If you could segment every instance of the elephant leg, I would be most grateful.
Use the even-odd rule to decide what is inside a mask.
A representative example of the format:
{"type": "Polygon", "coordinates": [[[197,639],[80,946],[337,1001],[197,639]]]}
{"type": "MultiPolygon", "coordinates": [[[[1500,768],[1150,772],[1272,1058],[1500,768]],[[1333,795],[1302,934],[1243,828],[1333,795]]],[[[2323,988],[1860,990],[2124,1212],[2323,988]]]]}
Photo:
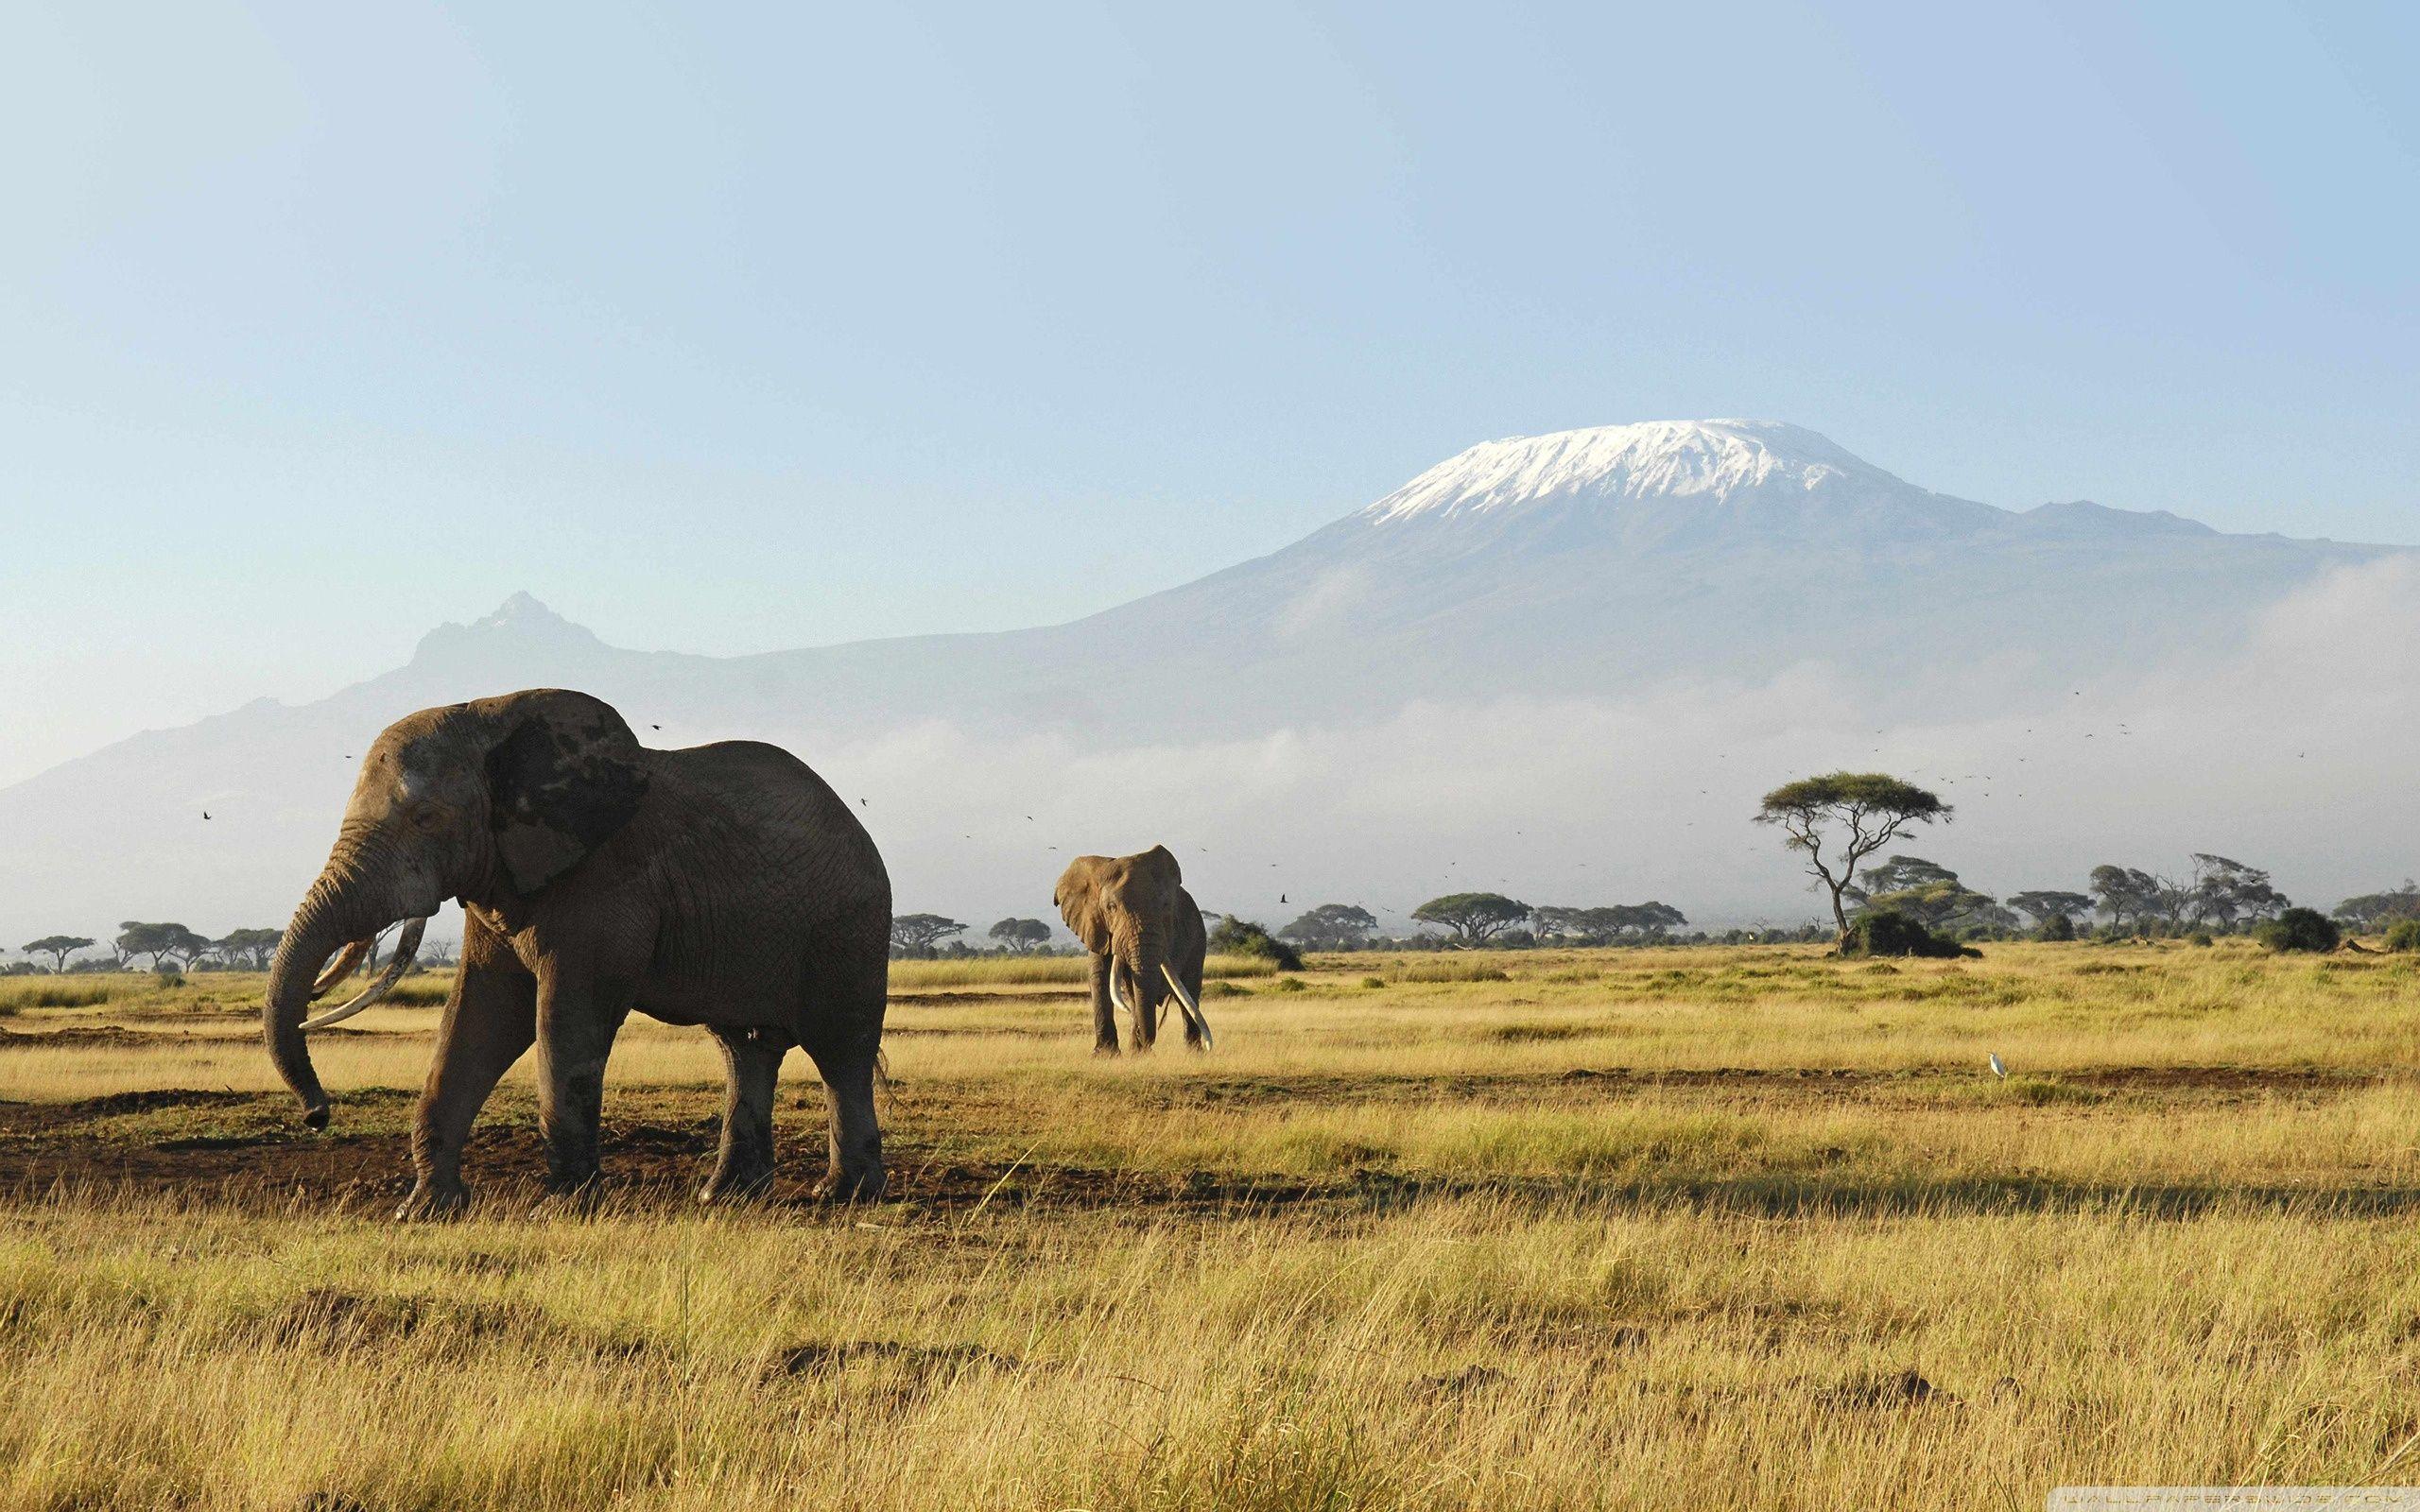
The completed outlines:
{"type": "Polygon", "coordinates": [[[826,1200],[873,1201],[880,1199],[887,1189],[873,1091],[877,1055],[872,1047],[811,1053],[825,1085],[828,1112],[827,1145],[831,1168],[815,1189],[816,1197],[826,1200]]]}
{"type": "Polygon", "coordinates": [[[475,1118],[503,1074],[530,1046],[536,1035],[536,981],[515,966],[473,961],[466,938],[466,962],[449,997],[439,1032],[437,1053],[422,1092],[411,1140],[416,1186],[396,1216],[406,1219],[439,1217],[459,1211],[470,1194],[459,1175],[459,1160],[475,1118]]]}
{"type": "Polygon", "coordinates": [[[1094,954],[1091,958],[1091,989],[1096,1025],[1095,1055],[1115,1056],[1119,1053],[1118,1033],[1110,988],[1111,972],[1114,969],[1112,958],[1106,954],[1094,954]]]}
{"type": "Polygon", "coordinates": [[[781,1031],[760,1028],[714,1028],[726,1062],[728,1083],[717,1164],[699,1197],[704,1201],[753,1195],[770,1183],[774,1165],[772,1114],[778,1072],[792,1041],[781,1031]]]}
{"type": "Polygon", "coordinates": [[[579,1191],[594,1181],[598,1172],[597,1151],[604,1072],[613,1042],[630,1008],[629,991],[610,992],[560,975],[539,983],[536,1017],[540,1124],[547,1154],[550,1189],[560,1194],[579,1191]]]}

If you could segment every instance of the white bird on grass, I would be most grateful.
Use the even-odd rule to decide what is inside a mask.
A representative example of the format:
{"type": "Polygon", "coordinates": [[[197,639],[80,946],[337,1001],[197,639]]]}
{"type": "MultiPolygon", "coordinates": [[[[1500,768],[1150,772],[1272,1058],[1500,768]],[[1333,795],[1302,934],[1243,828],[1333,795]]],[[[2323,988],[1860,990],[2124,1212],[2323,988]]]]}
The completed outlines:
{"type": "Polygon", "coordinates": [[[2001,1080],[2005,1080],[2007,1076],[2007,1072],[2001,1059],[1996,1053],[1993,1052],[1988,1055],[1988,1065],[1993,1074],[2001,1080]]]}

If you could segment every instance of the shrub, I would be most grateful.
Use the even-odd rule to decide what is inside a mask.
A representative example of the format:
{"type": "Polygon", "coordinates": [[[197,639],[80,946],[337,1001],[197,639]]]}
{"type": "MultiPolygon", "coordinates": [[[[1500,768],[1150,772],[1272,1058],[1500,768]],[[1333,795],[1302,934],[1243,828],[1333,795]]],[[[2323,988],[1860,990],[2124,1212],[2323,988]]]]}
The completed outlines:
{"type": "Polygon", "coordinates": [[[1387,984],[1383,978],[1375,976],[1365,976],[1360,983],[1361,987],[1367,989],[1379,989],[1385,988],[1387,984]]]}
{"type": "Polygon", "coordinates": [[[1248,955],[1269,960],[1282,971],[1300,971],[1305,969],[1301,954],[1292,945],[1274,936],[1262,925],[1227,915],[1208,936],[1208,950],[1214,954],[1248,955]]]}
{"type": "Polygon", "coordinates": [[[1270,989],[1279,992],[1293,993],[1307,990],[1307,984],[1299,978],[1288,976],[1281,977],[1271,984],[1270,989]]]}
{"type": "Polygon", "coordinates": [[[2215,946],[2215,939],[2209,933],[2197,931],[2188,936],[2188,942],[2191,946],[2207,948],[2215,946]]]}
{"type": "Polygon", "coordinates": [[[2404,953],[2420,953],[2420,918],[2398,919],[2387,930],[2384,939],[2385,948],[2390,952],[2404,953]]]}
{"type": "Polygon", "coordinates": [[[29,983],[0,993],[0,1012],[11,1012],[27,1007],[78,1007],[99,1005],[111,1002],[118,994],[108,982],[78,981],[29,983]]]}
{"type": "Polygon", "coordinates": [[[1849,936],[1841,949],[1842,955],[1946,958],[1980,954],[1928,931],[1921,922],[1890,909],[1879,909],[1863,914],[1852,921],[1849,936]]]}
{"type": "Polygon", "coordinates": [[[2260,943],[2274,952],[2324,953],[2335,950],[2342,939],[2339,925],[2325,916],[2307,907],[2292,907],[2287,909],[2274,919],[2263,923],[2256,932],[2260,943]]]}
{"type": "Polygon", "coordinates": [[[2071,942],[2078,938],[2078,934],[2073,919],[2068,915],[2061,913],[2052,915],[2038,930],[2036,938],[2048,942],[2071,942]]]}
{"type": "Polygon", "coordinates": [[[1409,983],[1471,983],[1510,981],[1509,973],[1486,960],[1462,957],[1449,957],[1436,962],[1413,962],[1403,965],[1396,972],[1398,980],[1409,983]]]}

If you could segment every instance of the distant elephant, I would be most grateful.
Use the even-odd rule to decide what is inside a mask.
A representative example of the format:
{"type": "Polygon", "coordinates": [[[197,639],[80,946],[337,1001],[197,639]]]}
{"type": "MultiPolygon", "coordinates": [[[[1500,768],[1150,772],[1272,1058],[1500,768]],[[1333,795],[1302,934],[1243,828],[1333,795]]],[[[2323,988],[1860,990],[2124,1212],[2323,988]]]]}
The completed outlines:
{"type": "Polygon", "coordinates": [[[1201,911],[1182,885],[1180,864],[1165,846],[1127,857],[1080,856],[1067,867],[1053,894],[1067,927],[1092,954],[1091,991],[1097,1034],[1096,1054],[1118,1054],[1115,1009],[1124,1007],[1131,1021],[1131,1048],[1139,1053],[1152,1048],[1164,1003],[1172,992],[1184,1018],[1186,1043],[1197,1050],[1211,1044],[1211,1031],[1199,1005],[1207,941],[1201,911]]]}
{"type": "Polygon", "coordinates": [[[768,744],[727,742],[676,750],[644,748],[613,708],[580,692],[535,690],[415,713],[388,728],[369,750],[329,860],[285,931],[270,971],[263,1021],[271,1057],[315,1129],[327,1126],[330,1105],[306,1051],[305,1032],[367,1008],[407,969],[425,919],[450,896],[463,903],[466,937],[412,1133],[416,1187],[398,1217],[443,1215],[467,1202],[458,1161],[474,1118],[504,1073],[535,1042],[541,1125],[554,1190],[577,1190],[595,1177],[604,1070],[616,1033],[631,1008],[670,1023],[705,1025],[721,1044],[729,1079],[717,1163],[701,1197],[747,1194],[770,1179],[774,1083],[788,1049],[804,1047],[827,1087],[830,1168],[818,1195],[874,1199],[886,1186],[873,1089],[885,1014],[890,892],[884,862],[849,806],[797,758],[768,744]],[[359,999],[305,1022],[306,1005],[355,966],[378,931],[410,919],[391,963],[359,999]],[[315,984],[314,975],[342,947],[346,954],[315,984]]]}

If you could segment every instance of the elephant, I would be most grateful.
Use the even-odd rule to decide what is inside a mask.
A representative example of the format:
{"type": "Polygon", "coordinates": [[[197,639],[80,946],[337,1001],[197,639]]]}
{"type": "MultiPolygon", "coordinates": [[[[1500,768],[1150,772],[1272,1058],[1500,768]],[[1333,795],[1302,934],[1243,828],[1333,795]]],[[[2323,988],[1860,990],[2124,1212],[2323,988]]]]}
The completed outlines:
{"type": "Polygon", "coordinates": [[[1097,1035],[1095,1054],[1114,1056],[1119,1053],[1115,1009],[1124,1007],[1130,1016],[1132,1051],[1150,1051],[1167,998],[1173,993],[1185,1023],[1186,1043],[1197,1051],[1210,1048],[1213,1037],[1199,1004],[1207,942],[1201,911],[1183,885],[1179,862],[1163,845],[1124,857],[1080,856],[1072,861],[1058,882],[1053,897],[1068,928],[1091,954],[1091,992],[1097,1035]]]}
{"type": "Polygon", "coordinates": [[[543,688],[421,711],[391,724],[368,750],[330,857],[281,936],[263,1005],[270,1057],[315,1130],[327,1127],[331,1106],[307,1053],[306,1033],[366,1009],[407,970],[426,919],[449,897],[462,903],[465,938],[412,1130],[413,1190],[398,1218],[446,1216],[468,1202],[458,1160],[475,1116],[505,1072],[535,1043],[540,1117],[551,1189],[577,1193],[596,1178],[604,1069],[616,1034],[632,1008],[668,1023],[705,1026],[720,1044],[728,1079],[717,1161],[700,1198],[744,1197],[768,1184],[773,1164],[771,1112],[779,1065],[793,1046],[806,1050],[827,1090],[829,1168],[817,1195],[872,1201],[886,1189],[873,1091],[886,1006],[890,887],[882,856],[850,807],[798,758],[773,746],[739,740],[672,750],[644,747],[612,706],[584,693],[543,688]],[[410,919],[387,970],[354,1001],[306,1021],[307,1005],[355,967],[379,931],[410,919]]]}

